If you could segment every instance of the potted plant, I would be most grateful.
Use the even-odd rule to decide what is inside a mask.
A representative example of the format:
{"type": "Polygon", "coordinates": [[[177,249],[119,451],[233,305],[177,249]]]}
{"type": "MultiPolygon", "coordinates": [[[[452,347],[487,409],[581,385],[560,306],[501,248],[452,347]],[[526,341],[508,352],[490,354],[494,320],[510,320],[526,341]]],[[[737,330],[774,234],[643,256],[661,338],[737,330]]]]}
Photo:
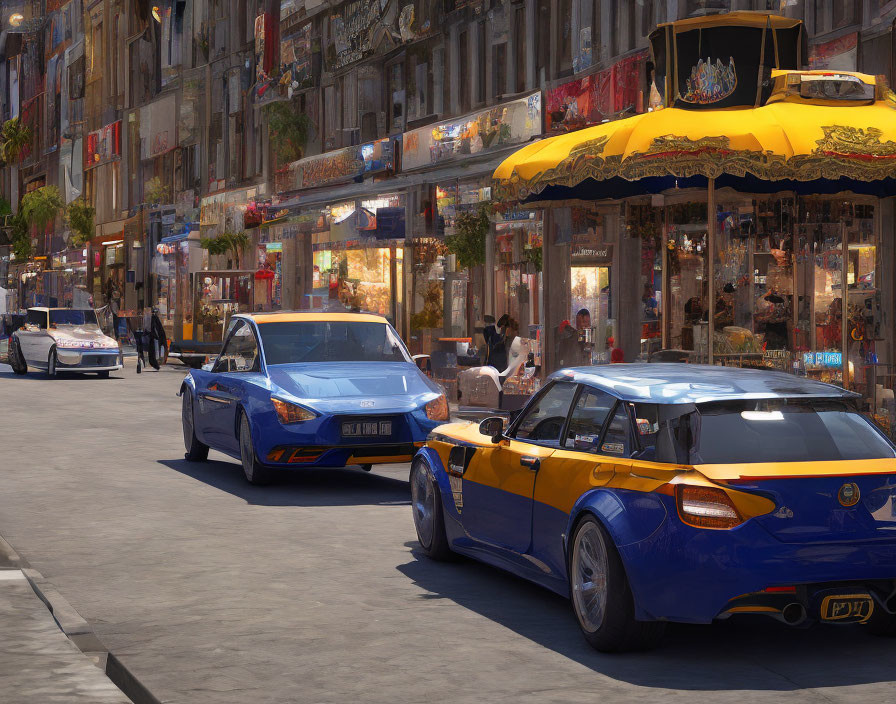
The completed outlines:
{"type": "Polygon", "coordinates": [[[28,226],[35,226],[39,232],[45,231],[47,227],[65,208],[65,204],[57,187],[51,185],[38,188],[24,196],[21,201],[20,211],[28,226]]]}
{"type": "Polygon", "coordinates": [[[15,117],[5,122],[0,133],[0,153],[7,164],[16,164],[20,161],[22,149],[31,144],[32,138],[32,131],[30,127],[21,121],[21,118],[15,117]]]}

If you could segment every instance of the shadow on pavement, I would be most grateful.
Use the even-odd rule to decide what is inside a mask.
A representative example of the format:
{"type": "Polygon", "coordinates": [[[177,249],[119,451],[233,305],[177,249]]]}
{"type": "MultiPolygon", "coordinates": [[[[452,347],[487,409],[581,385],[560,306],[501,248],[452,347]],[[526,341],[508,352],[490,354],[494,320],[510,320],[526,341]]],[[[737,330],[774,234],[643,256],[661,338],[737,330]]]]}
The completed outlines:
{"type": "Polygon", "coordinates": [[[420,599],[448,599],[609,678],[644,687],[707,691],[744,690],[790,691],[892,681],[892,664],[896,659],[896,639],[878,638],[864,632],[861,626],[814,626],[807,629],[793,629],[766,617],[743,617],[706,625],[671,624],[659,649],[652,652],[610,655],[595,652],[583,639],[567,599],[487,565],[465,559],[455,563],[436,563],[421,554],[416,542],[408,542],[415,559],[396,568],[426,592],[420,599]]]}
{"type": "Polygon", "coordinates": [[[337,468],[329,469],[304,469],[281,472],[276,482],[269,486],[251,486],[244,478],[241,467],[236,461],[228,462],[211,460],[206,462],[191,462],[184,459],[172,460],[159,460],[159,464],[238,497],[253,505],[272,506],[315,506],[388,505],[406,506],[409,502],[410,489],[407,482],[356,469],[337,468]]]}
{"type": "Polygon", "coordinates": [[[16,375],[8,365],[0,364],[0,379],[6,379],[22,381],[45,382],[56,383],[60,381],[79,380],[109,381],[122,379],[122,372],[113,372],[110,377],[101,379],[94,373],[62,372],[54,379],[49,378],[46,373],[38,370],[30,371],[25,375],[16,375]]]}

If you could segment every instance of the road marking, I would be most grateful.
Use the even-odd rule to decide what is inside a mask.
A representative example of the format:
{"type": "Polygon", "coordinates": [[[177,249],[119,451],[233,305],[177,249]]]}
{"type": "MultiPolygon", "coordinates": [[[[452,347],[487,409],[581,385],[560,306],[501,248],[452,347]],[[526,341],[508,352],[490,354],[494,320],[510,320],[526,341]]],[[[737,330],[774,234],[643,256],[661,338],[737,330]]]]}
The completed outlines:
{"type": "Polygon", "coordinates": [[[0,570],[0,581],[11,581],[26,580],[25,576],[21,570],[0,570]]]}

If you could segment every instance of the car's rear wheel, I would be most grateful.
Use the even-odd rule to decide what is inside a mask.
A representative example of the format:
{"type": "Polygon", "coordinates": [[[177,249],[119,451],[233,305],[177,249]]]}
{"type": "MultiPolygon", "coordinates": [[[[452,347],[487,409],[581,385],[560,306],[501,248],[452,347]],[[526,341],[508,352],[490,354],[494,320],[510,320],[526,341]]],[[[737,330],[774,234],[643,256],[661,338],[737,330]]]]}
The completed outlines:
{"type": "Polygon", "coordinates": [[[368,463],[364,464],[358,465],[363,471],[370,472],[372,469],[373,464],[368,463]]]}
{"type": "Polygon", "coordinates": [[[107,379],[111,377],[110,376],[111,372],[108,370],[104,370],[97,372],[97,377],[107,379]]]}
{"type": "Polygon", "coordinates": [[[47,375],[52,378],[55,378],[57,375],[57,355],[55,346],[53,346],[50,351],[48,357],[47,375]]]}
{"type": "Polygon", "coordinates": [[[412,464],[410,476],[412,512],[420,546],[427,556],[436,560],[448,560],[454,556],[449,546],[446,534],[440,491],[426,461],[422,459],[415,459],[412,464]]]}
{"type": "Polygon", "coordinates": [[[195,432],[192,393],[188,387],[183,390],[182,403],[182,422],[185,450],[185,458],[189,461],[204,461],[208,458],[209,447],[197,439],[195,432]]]}
{"type": "Polygon", "coordinates": [[[27,364],[21,351],[18,341],[15,337],[11,337],[9,341],[8,352],[8,361],[14,373],[18,375],[23,375],[27,374],[27,364]]]}
{"type": "Polygon", "coordinates": [[[271,483],[273,479],[273,474],[271,470],[261,464],[258,460],[252,443],[251,432],[246,412],[240,412],[240,433],[239,438],[241,462],[246,480],[252,485],[263,485],[271,483]]]}
{"type": "Polygon", "coordinates": [[[616,652],[648,649],[656,646],[661,638],[665,627],[665,623],[636,621],[634,617],[634,601],[619,554],[607,532],[593,516],[586,516],[577,526],[571,543],[569,567],[570,595],[575,614],[585,639],[596,649],[605,652],[616,652]]]}

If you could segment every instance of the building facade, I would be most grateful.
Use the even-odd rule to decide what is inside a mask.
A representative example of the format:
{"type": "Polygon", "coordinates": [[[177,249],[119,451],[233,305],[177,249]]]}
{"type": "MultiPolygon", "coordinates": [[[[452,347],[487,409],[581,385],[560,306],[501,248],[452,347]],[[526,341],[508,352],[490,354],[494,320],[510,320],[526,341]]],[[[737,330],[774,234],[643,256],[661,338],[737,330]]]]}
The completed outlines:
{"type": "MultiPolygon", "coordinates": [[[[283,0],[161,0],[157,3],[117,0],[44,0],[5,4],[0,49],[0,107],[4,121],[17,117],[31,128],[31,143],[2,170],[2,194],[15,214],[24,193],[56,185],[66,204],[82,199],[95,210],[93,233],[85,242],[61,214],[40,233],[31,227],[29,257],[13,257],[10,245],[0,246],[4,273],[18,305],[109,305],[134,316],[152,306],[159,310],[176,351],[201,355],[217,351],[230,315],[237,310],[362,308],[389,316],[415,354],[430,354],[435,376],[453,390],[459,368],[482,361],[486,318],[507,315],[543,373],[572,361],[607,362],[614,347],[629,361],[662,348],[695,349],[684,320],[671,321],[661,284],[669,200],[529,210],[497,199],[491,174],[506,156],[536,138],[569,132],[653,109],[661,104],[647,37],[662,22],[738,10],[772,11],[804,21],[810,67],[896,77],[896,0],[711,0],[283,0]]],[[[678,237],[686,237],[693,214],[682,205],[671,217],[678,237]]],[[[781,202],[754,208],[758,218],[781,212],[781,202]]],[[[881,272],[893,272],[892,249],[882,248],[881,272]]],[[[877,206],[873,219],[892,210],[892,201],[877,206]]]]}

